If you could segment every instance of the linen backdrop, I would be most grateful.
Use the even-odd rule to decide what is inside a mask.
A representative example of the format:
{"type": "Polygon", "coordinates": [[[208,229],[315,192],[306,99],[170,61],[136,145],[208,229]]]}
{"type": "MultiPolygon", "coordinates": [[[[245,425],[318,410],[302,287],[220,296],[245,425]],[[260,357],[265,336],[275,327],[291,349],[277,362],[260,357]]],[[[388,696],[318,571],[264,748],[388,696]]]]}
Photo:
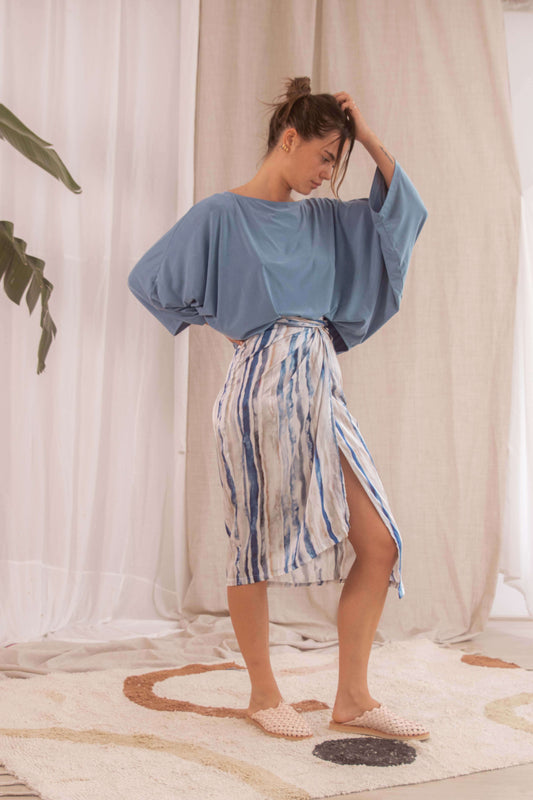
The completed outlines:
{"type": "MultiPolygon", "coordinates": [[[[303,0],[262,4],[243,0],[218,0],[201,4],[195,162],[197,199],[243,183],[254,175],[265,140],[268,111],[259,101],[270,101],[282,91],[283,76],[310,75],[312,92],[348,90],[368,122],[410,175],[428,209],[429,217],[415,248],[399,314],[365,343],[340,356],[348,404],[357,419],[384,482],[405,543],[405,597],[400,601],[390,591],[379,631],[383,637],[401,637],[423,633],[441,640],[457,639],[482,629],[490,610],[496,582],[507,443],[510,373],[520,207],[518,174],[511,129],[502,7],[496,1],[385,0],[320,3],[303,0]]],[[[190,336],[187,521],[192,579],[186,599],[187,612],[221,614],[226,607],[223,570],[225,546],[212,431],[207,429],[212,405],[224,378],[232,346],[208,328],[198,328],[190,336]]],[[[332,637],[339,586],[295,589],[273,588],[269,592],[272,621],[297,629],[315,639],[332,637]]],[[[358,144],[341,190],[342,198],[367,197],[375,164],[358,144]]]]}
{"type": "MultiPolygon", "coordinates": [[[[250,179],[258,167],[268,120],[264,105],[282,91],[285,76],[310,75],[313,91],[349,90],[380,137],[413,179],[430,213],[415,249],[400,313],[369,341],[340,357],[348,402],[376,460],[404,537],[406,597],[400,602],[390,594],[380,630],[383,637],[428,634],[445,641],[479,631],[490,609],[496,577],[506,450],[519,214],[519,183],[510,125],[502,11],[499,0],[404,0],[401,4],[388,0],[201,0],[94,0],[89,4],[75,0],[0,1],[2,101],[44,138],[51,140],[84,191],[77,197],[0,142],[1,218],[14,220],[16,234],[28,241],[28,251],[46,259],[45,273],[55,285],[50,308],[59,330],[42,376],[34,374],[39,321],[3,299],[0,362],[9,391],[2,393],[3,444],[0,462],[4,519],[1,544],[2,642],[21,641],[127,618],[174,628],[202,614],[203,633],[228,628],[224,573],[226,543],[210,413],[231,357],[232,346],[206,326],[172,338],[129,294],[125,280],[136,259],[196,201],[250,179]]],[[[339,587],[271,591],[271,616],[277,626],[323,642],[335,639],[334,617],[339,587]]],[[[358,144],[340,194],[344,198],[368,196],[374,163],[358,144]]]]}
{"type": "Polygon", "coordinates": [[[532,146],[533,116],[533,57],[531,47],[533,40],[533,13],[504,13],[509,70],[513,125],[522,191],[520,239],[513,354],[513,364],[508,467],[502,531],[502,545],[500,565],[506,583],[523,593],[529,615],[533,616],[533,346],[533,150],[532,146]]]}

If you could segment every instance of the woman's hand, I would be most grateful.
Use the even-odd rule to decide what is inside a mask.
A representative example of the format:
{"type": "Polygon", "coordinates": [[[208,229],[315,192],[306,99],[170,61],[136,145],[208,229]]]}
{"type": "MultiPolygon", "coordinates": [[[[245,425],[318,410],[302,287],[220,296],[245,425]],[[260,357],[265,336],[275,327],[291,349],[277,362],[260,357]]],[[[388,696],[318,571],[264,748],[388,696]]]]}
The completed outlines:
{"type": "Polygon", "coordinates": [[[230,337],[226,337],[229,341],[234,343],[240,345],[244,343],[244,340],[239,340],[231,339],[230,337]]]}
{"type": "Polygon", "coordinates": [[[344,110],[353,117],[355,125],[355,139],[363,143],[372,133],[372,131],[366,122],[361,112],[351,97],[347,92],[342,91],[333,94],[340,106],[344,110]]]}
{"type": "Polygon", "coordinates": [[[339,92],[333,95],[343,110],[352,115],[355,125],[355,139],[362,143],[365,148],[373,158],[382,174],[388,188],[391,183],[395,168],[395,159],[386,149],[376,135],[367,124],[358,108],[349,94],[345,92],[339,92]]]}

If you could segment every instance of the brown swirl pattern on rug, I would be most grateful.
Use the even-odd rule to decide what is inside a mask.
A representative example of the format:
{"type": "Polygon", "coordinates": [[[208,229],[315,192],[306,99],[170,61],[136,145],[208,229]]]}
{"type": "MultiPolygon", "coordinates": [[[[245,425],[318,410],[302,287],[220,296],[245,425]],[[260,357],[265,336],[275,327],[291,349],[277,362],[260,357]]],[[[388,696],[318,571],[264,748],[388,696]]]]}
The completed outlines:
{"type": "Polygon", "coordinates": [[[461,659],[462,662],[475,666],[508,669],[520,669],[519,665],[496,658],[492,658],[479,654],[466,654],[461,659]]]}
{"type": "MultiPolygon", "coordinates": [[[[242,718],[246,717],[246,709],[240,708],[206,706],[186,701],[162,697],[155,694],[153,688],[155,684],[172,677],[204,673],[209,671],[224,670],[246,670],[234,662],[225,662],[218,664],[190,664],[178,669],[163,670],[137,675],[128,676],[124,681],[123,692],[128,699],[137,704],[153,710],[191,712],[208,716],[242,718]]],[[[328,704],[312,699],[295,702],[291,704],[298,712],[309,712],[329,708],[328,704]]]]}

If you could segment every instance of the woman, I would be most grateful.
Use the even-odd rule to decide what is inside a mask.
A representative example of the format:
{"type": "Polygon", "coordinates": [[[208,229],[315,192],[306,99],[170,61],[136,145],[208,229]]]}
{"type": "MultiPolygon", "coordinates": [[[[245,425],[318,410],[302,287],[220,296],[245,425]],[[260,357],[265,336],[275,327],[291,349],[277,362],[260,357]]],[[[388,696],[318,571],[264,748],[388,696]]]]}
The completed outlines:
{"type": "Polygon", "coordinates": [[[330,729],[401,739],[424,739],[430,735],[423,726],[400,719],[371,696],[367,684],[368,660],[389,584],[403,597],[401,538],[375,465],[345,401],[337,354],[365,340],[398,311],[410,254],[428,214],[409,178],[367,124],[348,93],[311,95],[309,78],[288,80],[286,96],[273,106],[266,153],[259,171],[247,184],[211,196],[194,205],[143,257],[129,275],[129,288],[174,336],[190,324],[208,324],[233,341],[234,352],[226,378],[212,410],[228,540],[227,588],[230,616],[252,682],[248,719],[272,735],[298,739],[314,735],[306,720],[283,700],[271,668],[269,655],[267,585],[275,583],[287,586],[338,581],[344,582],[338,609],[339,671],[337,692],[330,729]],[[377,164],[369,199],[339,200],[335,180],[344,176],[355,140],[361,143],[377,164]],[[294,202],[291,191],[307,195],[324,181],[331,181],[335,199],[313,197],[294,202]]]}

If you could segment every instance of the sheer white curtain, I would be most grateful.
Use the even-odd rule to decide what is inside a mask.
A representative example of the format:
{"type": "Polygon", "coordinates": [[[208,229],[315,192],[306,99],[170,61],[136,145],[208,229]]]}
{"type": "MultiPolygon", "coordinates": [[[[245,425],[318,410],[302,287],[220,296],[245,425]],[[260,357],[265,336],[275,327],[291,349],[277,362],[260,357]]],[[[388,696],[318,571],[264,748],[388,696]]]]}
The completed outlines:
{"type": "Polygon", "coordinates": [[[1,219],[14,221],[16,235],[28,242],[27,252],[45,259],[45,274],[54,285],[49,308],[58,328],[43,375],[36,375],[36,355],[39,336],[38,307],[31,318],[2,294],[0,324],[1,419],[0,478],[2,512],[0,550],[0,644],[31,640],[56,631],[65,638],[78,629],[93,630],[110,620],[140,620],[131,630],[148,632],[172,627],[188,580],[183,526],[183,502],[188,334],[174,340],[135,300],[127,288],[127,275],[138,257],[193,204],[194,134],[199,0],[23,0],[0,0],[0,101],[55,147],[84,192],[76,196],[0,140],[1,219]]]}
{"type": "Polygon", "coordinates": [[[509,460],[500,567],[506,584],[523,592],[529,614],[533,617],[533,136],[533,58],[531,46],[533,39],[533,13],[519,13],[507,12],[504,16],[509,68],[509,78],[516,149],[519,164],[522,192],[520,246],[514,342],[511,416],[509,447],[509,460]]]}
{"type": "MultiPolygon", "coordinates": [[[[45,274],[55,285],[49,308],[59,329],[43,375],[35,375],[39,309],[32,315],[0,297],[1,442],[0,451],[0,644],[49,636],[118,638],[119,634],[175,629],[190,576],[184,522],[185,453],[187,441],[188,333],[174,339],[130,295],[125,280],[135,260],[193,204],[195,151],[200,163],[212,163],[212,153],[222,153],[214,174],[205,173],[200,186],[204,193],[236,184],[244,158],[233,142],[227,148],[227,92],[213,93],[208,70],[216,77],[224,63],[223,84],[251,96],[260,84],[263,98],[276,94],[281,74],[306,74],[313,57],[313,38],[298,38],[289,21],[295,17],[308,22],[306,3],[282,6],[288,24],[271,31],[264,5],[240,7],[240,17],[250,15],[244,41],[253,56],[263,46],[269,73],[260,59],[249,58],[262,79],[220,60],[230,51],[216,51],[225,37],[234,42],[231,18],[217,3],[204,4],[204,61],[200,84],[202,141],[195,142],[200,0],[0,0],[0,100],[42,137],[51,141],[84,191],[76,197],[0,140],[0,218],[14,221],[16,235],[28,241],[28,252],[46,260],[45,274]],[[202,147],[211,157],[200,159],[202,147]]],[[[513,436],[508,508],[521,515],[522,534],[518,540],[519,519],[509,514],[501,568],[526,591],[531,585],[531,489],[527,490],[525,404],[513,436]],[[512,477],[519,468],[522,484],[512,477]]],[[[383,18],[375,6],[331,5],[344,24],[346,8],[353,17],[353,31],[362,30],[361,52],[368,60],[369,29],[377,39],[383,18]],[[359,26],[363,13],[376,16],[373,29],[359,26]]],[[[208,495],[220,491],[215,476],[208,482],[210,451],[204,448],[203,460],[190,458],[190,483],[203,506],[217,508],[208,495]]],[[[432,203],[434,242],[449,241],[447,209],[423,182],[424,169],[420,166],[420,193],[432,203]]],[[[517,349],[514,403],[531,402],[532,369],[517,349]]],[[[409,36],[423,27],[404,25],[405,51],[429,59],[426,37],[414,52],[409,36]]],[[[434,37],[436,6],[422,4],[415,10],[434,37]]],[[[188,538],[197,551],[206,515],[191,509],[199,517],[188,538]]],[[[347,46],[336,74],[354,74],[347,46]]],[[[325,42],[338,41],[338,30],[328,15],[325,42]]],[[[443,58],[429,64],[448,86],[443,58]]],[[[531,169],[524,185],[524,208],[531,205],[531,169]]],[[[411,82],[410,108],[418,108],[419,83],[411,82]]],[[[214,375],[222,367],[215,347],[208,364],[214,375]]],[[[455,3],[453,12],[469,14],[473,7],[455,3]]],[[[196,431],[189,424],[189,448],[194,451],[196,431]]],[[[521,280],[531,280],[531,259],[527,273],[522,259],[521,280]]],[[[428,238],[426,261],[433,264],[435,256],[428,238]]],[[[516,25],[525,25],[530,15],[517,14],[516,25]]],[[[420,120],[427,120],[426,100],[421,103],[420,120]]],[[[218,517],[209,536],[220,535],[218,517]]],[[[327,59],[323,85],[330,85],[327,59]]],[[[497,31],[491,12],[489,32],[497,31]]],[[[199,436],[213,441],[209,429],[199,436]]]]}

